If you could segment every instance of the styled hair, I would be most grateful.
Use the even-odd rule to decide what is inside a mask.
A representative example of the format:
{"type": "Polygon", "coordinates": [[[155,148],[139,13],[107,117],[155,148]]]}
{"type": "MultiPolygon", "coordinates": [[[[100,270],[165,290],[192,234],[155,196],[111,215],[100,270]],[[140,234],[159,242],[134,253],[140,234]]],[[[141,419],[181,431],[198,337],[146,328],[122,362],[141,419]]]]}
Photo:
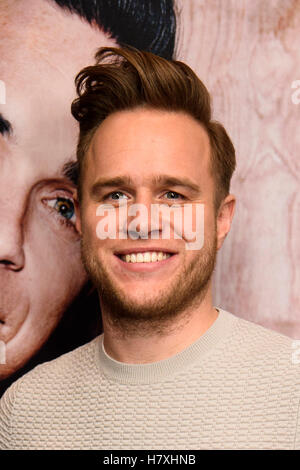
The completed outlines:
{"type": "Polygon", "coordinates": [[[95,24],[112,38],[114,38],[121,47],[125,47],[126,45],[133,46],[139,49],[148,51],[168,59],[172,58],[174,51],[176,27],[176,17],[173,5],[173,0],[52,0],[59,6],[73,13],[77,14],[91,24],[95,24]]]}
{"type": "Polygon", "coordinates": [[[85,157],[94,134],[103,120],[113,113],[124,110],[133,110],[141,107],[160,110],[183,112],[192,117],[201,124],[208,134],[210,143],[210,168],[215,184],[215,208],[218,209],[221,202],[230,191],[230,181],[236,165],[235,152],[233,145],[223,126],[211,118],[211,109],[210,96],[205,86],[189,66],[179,61],[167,60],[148,52],[138,50],[134,48],[123,48],[103,47],[96,53],[96,65],[87,67],[80,71],[75,80],[78,98],[73,101],[71,108],[72,114],[79,123],[80,127],[79,141],[77,147],[77,156],[79,168],[79,198],[81,198],[81,177],[84,167],[85,157]]]}

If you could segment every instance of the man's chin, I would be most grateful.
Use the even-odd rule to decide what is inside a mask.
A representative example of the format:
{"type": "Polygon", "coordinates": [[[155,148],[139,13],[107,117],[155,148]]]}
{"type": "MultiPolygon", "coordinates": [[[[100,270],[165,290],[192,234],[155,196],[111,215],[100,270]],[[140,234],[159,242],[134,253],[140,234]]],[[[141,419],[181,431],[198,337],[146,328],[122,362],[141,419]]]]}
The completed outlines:
{"type": "MultiPolygon", "coordinates": [[[[146,319],[152,316],[155,310],[159,309],[160,311],[163,309],[163,305],[159,303],[159,299],[154,297],[148,298],[131,297],[127,296],[126,298],[126,302],[123,301],[124,297],[120,297],[113,299],[116,301],[110,303],[111,306],[114,305],[114,312],[111,311],[111,314],[116,314],[116,309],[118,312],[118,316],[123,316],[121,317],[126,318],[146,319]]],[[[106,311],[108,306],[107,304],[105,307],[106,311]]]]}
{"type": "Polygon", "coordinates": [[[168,306],[172,296],[167,287],[163,290],[146,285],[146,286],[137,285],[128,287],[120,286],[115,283],[112,289],[112,283],[106,292],[105,299],[108,306],[116,303],[116,306],[121,310],[130,312],[134,315],[134,311],[143,316],[143,312],[149,312],[149,313],[155,309],[159,310],[163,310],[168,306]]]}
{"type": "Polygon", "coordinates": [[[125,331],[129,334],[134,333],[144,334],[148,332],[160,331],[163,327],[168,325],[170,320],[174,320],[178,313],[176,307],[172,302],[172,296],[160,293],[155,293],[148,294],[143,291],[132,294],[115,289],[113,296],[111,291],[100,295],[100,303],[102,303],[102,313],[106,318],[109,323],[112,322],[115,328],[125,331]]]}

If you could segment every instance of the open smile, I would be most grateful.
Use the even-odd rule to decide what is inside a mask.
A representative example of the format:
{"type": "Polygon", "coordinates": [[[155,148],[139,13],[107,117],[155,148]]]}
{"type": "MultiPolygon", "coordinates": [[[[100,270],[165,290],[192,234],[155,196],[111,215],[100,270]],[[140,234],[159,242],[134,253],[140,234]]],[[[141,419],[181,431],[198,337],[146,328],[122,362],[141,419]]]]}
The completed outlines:
{"type": "Polygon", "coordinates": [[[167,251],[164,249],[157,249],[150,248],[146,249],[130,249],[121,251],[114,254],[119,260],[124,268],[128,269],[131,271],[152,271],[169,264],[178,253],[167,251]]]}

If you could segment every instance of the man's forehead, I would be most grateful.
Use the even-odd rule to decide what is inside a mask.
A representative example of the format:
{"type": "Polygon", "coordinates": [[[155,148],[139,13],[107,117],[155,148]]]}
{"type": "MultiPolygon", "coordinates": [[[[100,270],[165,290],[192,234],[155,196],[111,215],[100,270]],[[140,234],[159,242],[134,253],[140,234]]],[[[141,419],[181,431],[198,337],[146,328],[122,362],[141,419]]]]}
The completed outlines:
{"type": "Polygon", "coordinates": [[[200,153],[188,156],[180,152],[169,153],[167,156],[163,154],[154,156],[150,149],[149,153],[145,155],[136,151],[136,149],[132,149],[132,154],[129,152],[119,152],[119,158],[114,158],[117,154],[105,154],[97,153],[86,155],[85,168],[84,173],[88,176],[89,184],[94,184],[100,180],[100,187],[116,186],[131,187],[147,187],[152,188],[164,186],[183,186],[195,192],[197,185],[211,186],[212,182],[212,178],[210,172],[210,157],[209,152],[200,153]]]}
{"type": "Polygon", "coordinates": [[[86,157],[93,166],[102,167],[114,165],[116,161],[119,167],[126,167],[126,161],[136,160],[136,167],[143,165],[147,160],[152,165],[160,166],[165,161],[178,166],[191,163],[196,158],[198,164],[207,162],[210,157],[210,142],[206,130],[192,117],[180,112],[159,111],[151,110],[124,111],[112,115],[101,124],[95,133],[90,144],[86,157]]]}
{"type": "Polygon", "coordinates": [[[91,146],[94,152],[98,147],[106,146],[110,143],[112,148],[116,145],[125,149],[131,141],[136,145],[144,146],[147,139],[152,145],[159,145],[166,141],[168,146],[174,142],[175,147],[178,143],[189,145],[191,140],[186,138],[187,136],[198,141],[200,145],[209,147],[209,138],[206,130],[200,122],[184,111],[178,111],[160,110],[149,108],[139,108],[135,109],[120,111],[111,114],[101,123],[92,137],[91,146]]]}

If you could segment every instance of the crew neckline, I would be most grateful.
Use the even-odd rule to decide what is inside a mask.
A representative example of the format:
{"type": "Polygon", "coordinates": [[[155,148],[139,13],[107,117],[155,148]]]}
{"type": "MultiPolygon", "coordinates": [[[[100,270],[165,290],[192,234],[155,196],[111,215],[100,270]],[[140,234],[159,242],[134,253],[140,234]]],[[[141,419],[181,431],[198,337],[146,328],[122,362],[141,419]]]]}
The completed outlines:
{"type": "Polygon", "coordinates": [[[179,373],[191,366],[210,351],[225,338],[232,329],[238,318],[232,314],[218,307],[214,307],[219,313],[218,317],[210,327],[195,341],[183,350],[165,359],[151,363],[141,364],[134,364],[121,362],[114,359],[108,355],[104,348],[103,340],[104,334],[102,333],[98,338],[96,349],[96,362],[101,371],[108,378],[118,382],[137,384],[158,382],[163,380],[171,375],[179,373]]]}

